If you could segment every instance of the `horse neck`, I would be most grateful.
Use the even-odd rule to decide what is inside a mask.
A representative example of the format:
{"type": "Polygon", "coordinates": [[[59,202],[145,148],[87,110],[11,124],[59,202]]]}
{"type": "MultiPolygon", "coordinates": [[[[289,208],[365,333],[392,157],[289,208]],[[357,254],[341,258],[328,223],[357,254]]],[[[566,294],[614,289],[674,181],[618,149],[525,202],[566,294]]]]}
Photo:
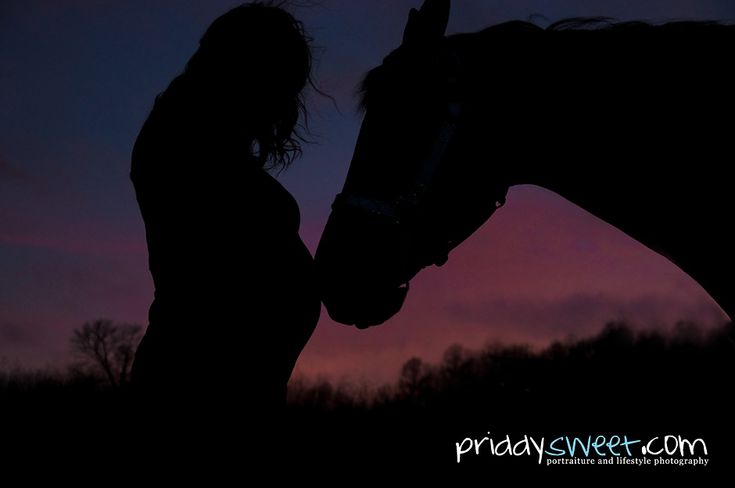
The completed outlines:
{"type": "MultiPolygon", "coordinates": [[[[479,162],[482,167],[483,176],[490,180],[501,180],[509,186],[535,185],[552,191],[606,220],[615,222],[622,199],[642,206],[646,191],[657,185],[668,176],[660,171],[654,149],[634,148],[638,142],[620,140],[625,136],[619,136],[612,132],[613,122],[605,122],[606,129],[596,134],[604,121],[577,114],[570,116],[564,115],[562,109],[551,104],[536,108],[520,103],[515,107],[510,103],[479,99],[475,114],[496,114],[490,117],[471,115],[466,121],[465,131],[471,134],[470,139],[482,142],[469,150],[473,153],[464,160],[479,162]]],[[[640,134],[632,139],[642,139],[644,135],[640,134]]]]}
{"type": "MultiPolygon", "coordinates": [[[[533,184],[555,192],[646,243],[656,240],[645,232],[652,219],[673,227],[681,223],[671,215],[703,211],[713,204],[713,194],[730,194],[718,163],[729,150],[731,123],[723,124],[718,112],[730,113],[735,107],[730,87],[735,78],[718,54],[716,40],[705,38],[682,55],[679,51],[657,47],[662,43],[640,46],[625,37],[612,39],[583,32],[551,45],[531,32],[512,39],[493,37],[493,33],[456,38],[465,66],[463,137],[470,148],[462,155],[464,160],[480,162],[473,170],[489,179],[501,179],[510,185],[533,184]],[[514,46],[511,52],[498,54],[497,45],[514,46]],[[589,47],[592,42],[599,42],[598,52],[589,47]],[[599,57],[585,57],[591,52],[599,57]]],[[[699,219],[691,217],[692,226],[699,219]]]]}
{"type": "MultiPolygon", "coordinates": [[[[735,82],[726,54],[728,43],[714,35],[674,37],[675,47],[666,42],[645,46],[617,37],[595,57],[586,57],[579,46],[590,46],[582,40],[564,45],[565,52],[537,52],[532,42],[500,57],[488,41],[486,46],[471,36],[455,38],[458,46],[463,49],[466,70],[463,112],[457,139],[461,138],[457,158],[463,174],[472,174],[474,181],[485,181],[488,187],[499,181],[509,186],[531,184],[551,190],[673,261],[706,288],[731,317],[735,317],[735,301],[732,297],[730,277],[735,273],[735,237],[724,229],[730,228],[733,185],[727,170],[734,126],[731,118],[721,116],[735,112],[735,100],[731,88],[735,82]]],[[[520,45],[511,39],[493,45],[506,47],[520,45]]],[[[483,183],[472,183],[478,191],[483,183]]]]}

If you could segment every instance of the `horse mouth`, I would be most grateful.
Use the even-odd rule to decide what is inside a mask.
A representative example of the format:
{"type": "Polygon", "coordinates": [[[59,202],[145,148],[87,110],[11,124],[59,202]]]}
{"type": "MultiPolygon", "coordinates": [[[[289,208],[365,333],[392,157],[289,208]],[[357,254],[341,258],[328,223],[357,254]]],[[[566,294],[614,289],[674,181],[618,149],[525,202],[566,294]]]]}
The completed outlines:
{"type": "Polygon", "coordinates": [[[375,290],[364,289],[351,291],[342,289],[323,294],[323,302],[331,319],[341,324],[354,326],[360,329],[365,329],[382,324],[398,313],[404,302],[408,292],[408,284],[395,288],[375,290]]]}

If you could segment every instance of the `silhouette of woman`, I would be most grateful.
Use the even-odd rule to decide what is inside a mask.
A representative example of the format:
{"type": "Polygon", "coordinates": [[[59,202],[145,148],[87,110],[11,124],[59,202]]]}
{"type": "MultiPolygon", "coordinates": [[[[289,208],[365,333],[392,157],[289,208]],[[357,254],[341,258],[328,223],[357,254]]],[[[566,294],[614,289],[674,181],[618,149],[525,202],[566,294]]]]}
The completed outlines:
{"type": "Polygon", "coordinates": [[[302,91],[310,80],[311,58],[309,44],[301,23],[282,9],[260,3],[241,5],[213,21],[184,70],[158,98],[138,137],[132,155],[131,177],[145,224],[151,271],[156,293],[149,312],[149,326],[135,358],[132,381],[135,389],[167,406],[187,405],[189,412],[201,405],[266,412],[285,403],[286,384],[296,360],[316,325],[321,305],[313,283],[312,258],[299,237],[299,208],[293,198],[266,170],[286,168],[300,152],[297,122],[304,109],[302,91]]]}

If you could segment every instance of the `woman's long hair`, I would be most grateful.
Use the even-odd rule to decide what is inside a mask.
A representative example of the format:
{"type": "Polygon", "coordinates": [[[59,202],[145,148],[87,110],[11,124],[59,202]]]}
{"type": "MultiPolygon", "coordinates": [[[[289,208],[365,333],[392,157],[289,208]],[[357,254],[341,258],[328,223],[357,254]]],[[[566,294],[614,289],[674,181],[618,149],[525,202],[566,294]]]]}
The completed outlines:
{"type": "MultiPolygon", "coordinates": [[[[218,138],[235,138],[234,145],[246,144],[250,153],[262,167],[285,169],[300,153],[308,121],[302,93],[307,84],[314,87],[311,76],[312,60],[310,41],[301,22],[281,8],[270,3],[255,2],[236,7],[215,20],[201,39],[197,50],[188,62],[186,68],[157,99],[155,110],[163,111],[163,116],[175,123],[182,123],[172,119],[179,118],[194,126],[197,134],[210,134],[218,138]]],[[[205,135],[204,144],[208,143],[205,135]]]]}

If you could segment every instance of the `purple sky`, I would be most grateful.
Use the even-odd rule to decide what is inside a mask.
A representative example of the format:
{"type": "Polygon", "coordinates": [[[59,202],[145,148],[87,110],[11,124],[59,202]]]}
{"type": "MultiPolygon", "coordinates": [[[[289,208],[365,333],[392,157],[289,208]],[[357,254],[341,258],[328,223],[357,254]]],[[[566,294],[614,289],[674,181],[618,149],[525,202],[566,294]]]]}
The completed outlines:
{"type": "MultiPolygon", "coordinates": [[[[69,331],[86,321],[101,317],[144,324],[152,295],[142,224],[127,176],[131,146],[156,94],[181,70],[210,21],[239,2],[178,0],[1,0],[0,5],[0,309],[0,364],[61,365],[68,357],[69,331]]],[[[302,374],[373,380],[392,379],[402,362],[413,354],[436,360],[452,342],[478,348],[489,340],[520,341],[541,345],[553,339],[590,334],[611,319],[627,319],[641,326],[665,326],[679,319],[694,319],[711,326],[726,319],[700,287],[670,263],[584,211],[545,190],[521,186],[512,190],[506,207],[461,248],[444,268],[427,270],[415,281],[404,311],[383,327],[361,332],[322,320],[298,367],[302,374]]],[[[316,7],[294,9],[318,45],[316,80],[338,101],[339,111],[326,98],[309,97],[314,144],[306,148],[305,157],[280,178],[302,206],[302,237],[313,251],[333,198],[345,176],[360,120],[355,109],[354,89],[363,74],[399,43],[408,9],[420,0],[323,1],[316,7]]],[[[455,0],[449,32],[471,31],[501,21],[539,15],[553,21],[572,16],[609,16],[621,19],[735,19],[735,4],[728,0],[587,0],[581,1],[522,0],[455,0]]]]}

